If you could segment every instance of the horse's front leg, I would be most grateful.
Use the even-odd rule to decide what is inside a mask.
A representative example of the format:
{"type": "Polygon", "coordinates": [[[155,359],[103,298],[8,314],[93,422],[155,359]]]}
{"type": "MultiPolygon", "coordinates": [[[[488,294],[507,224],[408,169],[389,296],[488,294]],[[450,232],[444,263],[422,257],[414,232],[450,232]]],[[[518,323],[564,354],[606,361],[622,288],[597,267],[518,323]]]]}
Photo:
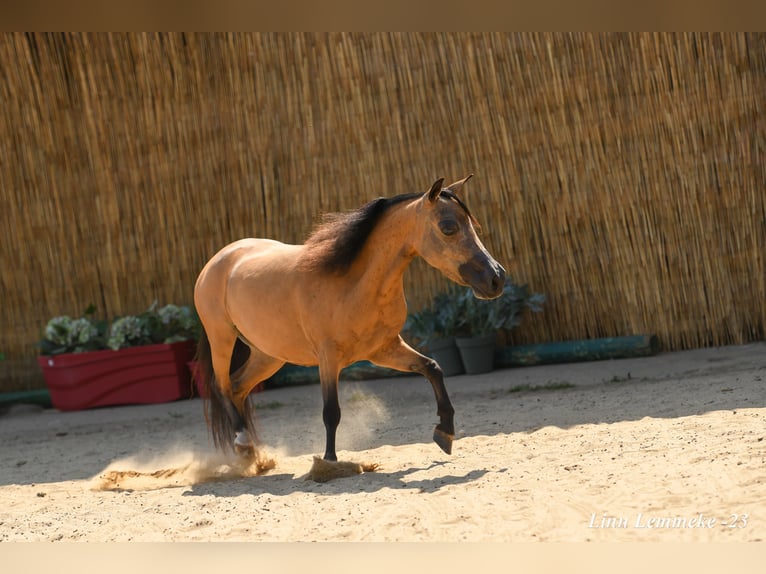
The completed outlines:
{"type": "Polygon", "coordinates": [[[319,367],[320,375],[320,381],[323,398],[323,420],[326,432],[326,445],[323,460],[332,461],[337,461],[336,448],[336,433],[341,417],[341,412],[338,394],[338,379],[340,370],[335,356],[328,349],[321,354],[319,367]]]}
{"type": "Polygon", "coordinates": [[[437,445],[447,454],[451,454],[453,438],[455,433],[454,426],[454,409],[449,398],[444,382],[442,370],[436,361],[419,353],[398,337],[397,341],[380,351],[370,360],[378,365],[402,371],[419,373],[426,377],[433,389],[437,405],[437,411],[440,421],[434,430],[433,438],[437,445]]]}

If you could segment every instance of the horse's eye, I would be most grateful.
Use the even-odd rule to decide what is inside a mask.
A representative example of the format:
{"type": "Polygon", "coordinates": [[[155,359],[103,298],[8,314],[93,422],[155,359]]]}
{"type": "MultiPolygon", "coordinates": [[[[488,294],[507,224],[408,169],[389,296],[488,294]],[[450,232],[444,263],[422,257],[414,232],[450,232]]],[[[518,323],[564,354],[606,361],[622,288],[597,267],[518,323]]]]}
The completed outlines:
{"type": "Polygon", "coordinates": [[[458,225],[455,221],[447,220],[448,221],[443,221],[439,223],[439,227],[441,231],[444,235],[452,235],[456,233],[459,229],[458,225]]]}

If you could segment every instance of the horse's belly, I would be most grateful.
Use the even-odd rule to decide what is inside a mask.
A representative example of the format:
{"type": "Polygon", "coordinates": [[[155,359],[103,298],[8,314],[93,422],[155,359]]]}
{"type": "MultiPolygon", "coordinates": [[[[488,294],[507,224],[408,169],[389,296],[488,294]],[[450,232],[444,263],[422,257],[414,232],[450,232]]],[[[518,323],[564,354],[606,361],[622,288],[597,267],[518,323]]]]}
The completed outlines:
{"type": "Polygon", "coordinates": [[[283,321],[279,323],[272,321],[260,319],[253,325],[238,327],[243,338],[251,345],[268,355],[283,361],[298,365],[311,366],[318,364],[318,356],[310,342],[304,337],[298,326],[292,326],[287,322],[283,321]]]}
{"type": "Polygon", "coordinates": [[[241,270],[231,278],[227,292],[227,310],[236,328],[247,342],[266,354],[284,361],[304,365],[318,364],[315,350],[305,334],[296,300],[296,274],[272,269],[267,262],[264,266],[250,265],[248,270],[241,270]]]}

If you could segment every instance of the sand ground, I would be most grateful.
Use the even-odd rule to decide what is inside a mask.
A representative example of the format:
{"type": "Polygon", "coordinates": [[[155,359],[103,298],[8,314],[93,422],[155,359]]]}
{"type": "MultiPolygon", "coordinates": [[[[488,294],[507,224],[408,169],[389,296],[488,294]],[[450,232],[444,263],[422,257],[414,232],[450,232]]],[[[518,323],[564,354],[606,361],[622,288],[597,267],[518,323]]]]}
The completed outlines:
{"type": "Polygon", "coordinates": [[[0,415],[0,541],[739,541],[766,540],[766,342],[749,345],[664,354],[648,358],[498,370],[487,375],[450,377],[446,382],[456,411],[458,437],[450,457],[429,440],[437,419],[432,391],[421,377],[341,383],[342,421],[337,435],[340,459],[380,464],[378,471],[322,483],[302,479],[325,444],[318,386],[288,387],[255,394],[261,436],[276,460],[276,468],[261,476],[245,476],[210,448],[200,399],[158,405],[119,407],[67,413],[18,405],[0,415]]]}

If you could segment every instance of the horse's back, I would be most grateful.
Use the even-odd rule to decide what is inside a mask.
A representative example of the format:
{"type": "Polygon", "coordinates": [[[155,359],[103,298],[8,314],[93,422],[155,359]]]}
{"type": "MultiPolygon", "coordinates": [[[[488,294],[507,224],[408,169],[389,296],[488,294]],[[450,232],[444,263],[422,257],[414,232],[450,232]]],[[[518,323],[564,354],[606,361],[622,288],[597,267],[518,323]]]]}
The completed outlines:
{"type": "Polygon", "coordinates": [[[218,260],[232,262],[240,259],[263,254],[294,250],[297,246],[283,243],[275,240],[263,238],[245,238],[233,242],[225,246],[211,258],[210,263],[218,260]]]}
{"type": "Polygon", "coordinates": [[[256,264],[260,261],[267,265],[270,261],[282,259],[283,262],[290,258],[300,246],[291,245],[270,239],[256,238],[245,238],[228,244],[219,251],[210,259],[201,272],[197,282],[198,286],[210,276],[221,276],[221,279],[227,279],[238,266],[256,264]]]}
{"type": "Polygon", "coordinates": [[[226,305],[227,294],[231,287],[244,279],[256,284],[259,274],[279,275],[277,268],[288,268],[293,266],[300,246],[286,244],[271,239],[245,238],[228,244],[215,254],[205,265],[199,275],[196,282],[194,296],[198,311],[205,307],[226,305]]]}

